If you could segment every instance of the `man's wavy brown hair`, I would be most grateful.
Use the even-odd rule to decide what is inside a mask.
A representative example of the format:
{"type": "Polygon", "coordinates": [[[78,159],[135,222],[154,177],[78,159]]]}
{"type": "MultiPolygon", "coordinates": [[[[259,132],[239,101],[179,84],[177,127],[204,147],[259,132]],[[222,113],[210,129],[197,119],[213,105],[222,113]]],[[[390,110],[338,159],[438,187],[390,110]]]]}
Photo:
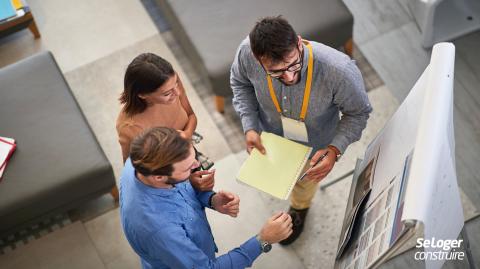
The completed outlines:
{"type": "Polygon", "coordinates": [[[135,170],[145,176],[154,175],[170,176],[173,171],[173,164],[184,160],[189,156],[190,152],[191,142],[185,139],[174,129],[165,127],[156,127],[147,130],[133,140],[131,144],[130,153],[130,158],[135,170]]]}

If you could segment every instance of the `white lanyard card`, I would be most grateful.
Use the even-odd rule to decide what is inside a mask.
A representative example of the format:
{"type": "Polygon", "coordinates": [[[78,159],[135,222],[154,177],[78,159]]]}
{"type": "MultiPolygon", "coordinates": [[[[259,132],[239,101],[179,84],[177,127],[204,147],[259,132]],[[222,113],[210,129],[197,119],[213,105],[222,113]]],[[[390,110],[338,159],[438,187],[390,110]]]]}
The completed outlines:
{"type": "Polygon", "coordinates": [[[305,123],[301,121],[295,120],[281,115],[281,119],[282,123],[284,136],[285,138],[301,142],[308,142],[308,135],[305,123]]]}

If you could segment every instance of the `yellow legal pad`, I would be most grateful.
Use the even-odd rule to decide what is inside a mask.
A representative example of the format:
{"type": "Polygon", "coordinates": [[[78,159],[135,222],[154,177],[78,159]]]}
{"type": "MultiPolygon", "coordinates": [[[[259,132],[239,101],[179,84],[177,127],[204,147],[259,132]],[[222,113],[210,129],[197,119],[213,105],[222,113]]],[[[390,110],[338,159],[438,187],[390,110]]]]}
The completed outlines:
{"type": "Polygon", "coordinates": [[[266,150],[266,155],[262,155],[257,149],[253,149],[250,155],[243,164],[237,175],[237,180],[280,199],[287,200],[297,180],[300,176],[304,167],[307,163],[312,148],[273,134],[272,133],[262,132],[261,136],[261,140],[266,150]]]}

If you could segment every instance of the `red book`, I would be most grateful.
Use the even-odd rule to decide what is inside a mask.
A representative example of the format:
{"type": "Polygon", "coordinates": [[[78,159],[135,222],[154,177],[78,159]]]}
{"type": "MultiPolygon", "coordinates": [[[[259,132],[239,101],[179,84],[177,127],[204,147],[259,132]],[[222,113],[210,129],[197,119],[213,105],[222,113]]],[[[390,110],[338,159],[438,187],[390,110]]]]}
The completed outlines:
{"type": "Polygon", "coordinates": [[[9,160],[16,148],[16,144],[14,139],[0,136],[0,179],[2,178],[3,174],[4,171],[9,160]]]}

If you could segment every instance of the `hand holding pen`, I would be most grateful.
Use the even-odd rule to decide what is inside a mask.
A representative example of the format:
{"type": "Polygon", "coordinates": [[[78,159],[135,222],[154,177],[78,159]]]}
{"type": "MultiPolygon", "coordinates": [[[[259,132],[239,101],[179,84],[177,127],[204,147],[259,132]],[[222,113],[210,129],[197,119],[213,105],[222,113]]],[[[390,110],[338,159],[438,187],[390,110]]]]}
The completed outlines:
{"type": "Polygon", "coordinates": [[[300,177],[299,181],[304,179],[311,180],[318,182],[325,178],[334,166],[336,159],[336,155],[334,151],[329,148],[325,148],[327,149],[322,149],[317,151],[312,158],[310,162],[311,167],[300,177]]]}

